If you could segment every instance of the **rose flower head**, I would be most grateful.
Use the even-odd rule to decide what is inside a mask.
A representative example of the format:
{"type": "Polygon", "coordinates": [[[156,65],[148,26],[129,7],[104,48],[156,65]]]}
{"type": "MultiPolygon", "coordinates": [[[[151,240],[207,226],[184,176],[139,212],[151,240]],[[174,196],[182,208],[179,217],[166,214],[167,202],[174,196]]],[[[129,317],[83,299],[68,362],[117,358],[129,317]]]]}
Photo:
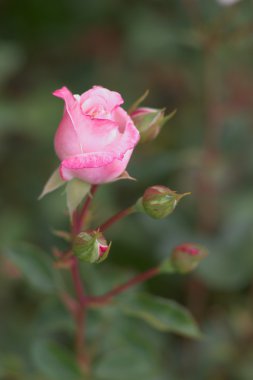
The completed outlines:
{"type": "Polygon", "coordinates": [[[121,106],[123,100],[120,94],[99,86],[94,86],[93,88],[85,92],[81,95],[74,95],[65,87],[55,91],[53,95],[63,99],[65,103],[63,117],[56,132],[54,141],[55,149],[57,155],[61,161],[60,168],[60,175],[63,180],[67,181],[77,178],[91,184],[100,184],[110,182],[121,176],[125,170],[132,154],[134,148],[138,142],[140,137],[138,131],[134,125],[132,120],[125,110],[121,106]]]}

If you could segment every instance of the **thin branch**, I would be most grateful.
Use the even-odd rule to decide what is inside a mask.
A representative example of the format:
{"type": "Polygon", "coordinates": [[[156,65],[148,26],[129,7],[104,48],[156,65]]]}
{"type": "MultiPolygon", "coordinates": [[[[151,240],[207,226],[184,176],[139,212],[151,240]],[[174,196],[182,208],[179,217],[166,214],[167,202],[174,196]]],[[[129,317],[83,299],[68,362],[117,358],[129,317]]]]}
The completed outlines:
{"type": "Polygon", "coordinates": [[[82,282],[80,276],[77,259],[78,258],[74,257],[72,258],[71,273],[73,282],[75,289],[76,294],[79,301],[82,300],[82,299],[84,295],[84,291],[82,282]]]}
{"type": "MultiPolygon", "coordinates": [[[[71,273],[76,295],[77,305],[76,311],[74,315],[76,322],[76,335],[75,340],[77,359],[81,369],[85,372],[87,372],[89,367],[89,362],[86,351],[85,346],[85,327],[86,313],[87,311],[86,306],[83,302],[85,295],[84,287],[81,278],[78,263],[77,257],[72,257],[72,260],[70,268],[71,273]]],[[[79,234],[81,230],[90,205],[94,195],[97,189],[97,185],[93,185],[89,194],[80,212],[80,214],[76,209],[73,214],[72,235],[75,236],[79,234]]]]}
{"type": "Polygon", "coordinates": [[[121,211],[114,215],[101,225],[99,228],[100,231],[103,232],[108,229],[112,225],[123,218],[131,214],[135,211],[133,206],[131,206],[121,211]]]}
{"type": "Polygon", "coordinates": [[[91,306],[101,306],[106,304],[110,302],[112,298],[118,295],[132,287],[149,279],[159,274],[160,273],[160,269],[156,267],[152,268],[147,271],[136,276],[124,283],[114,288],[110,291],[104,294],[105,295],[98,296],[84,297],[83,300],[83,304],[87,305],[88,307],[91,306]]]}
{"type": "Polygon", "coordinates": [[[97,190],[98,186],[97,185],[93,185],[91,188],[89,195],[87,197],[86,201],[85,201],[81,210],[79,214],[77,210],[74,212],[73,219],[73,232],[75,235],[79,234],[81,230],[90,205],[94,195],[97,190]]]}

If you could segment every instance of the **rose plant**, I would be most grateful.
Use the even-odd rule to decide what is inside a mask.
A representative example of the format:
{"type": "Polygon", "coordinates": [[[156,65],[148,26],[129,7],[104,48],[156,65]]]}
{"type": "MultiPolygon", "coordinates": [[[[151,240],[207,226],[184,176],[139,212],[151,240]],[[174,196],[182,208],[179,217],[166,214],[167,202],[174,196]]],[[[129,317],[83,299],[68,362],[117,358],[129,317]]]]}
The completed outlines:
{"type": "MultiPolygon", "coordinates": [[[[67,204],[70,215],[71,228],[69,232],[56,230],[57,235],[67,241],[68,247],[65,251],[53,248],[54,266],[60,275],[63,269],[71,274],[75,295],[71,294],[71,289],[61,285],[57,287],[59,297],[72,316],[75,324],[75,352],[80,378],[93,379],[96,359],[86,340],[87,326],[87,311],[95,307],[97,309],[112,303],[118,307],[121,312],[142,319],[157,330],[174,332],[192,338],[199,338],[201,334],[193,318],[187,310],[175,302],[146,294],[138,294],[123,301],[117,296],[132,287],[162,273],[186,273],[195,268],[206,254],[205,250],[198,244],[189,243],[176,247],[172,254],[156,266],[131,278],[101,295],[91,295],[86,293],[80,268],[83,262],[91,264],[101,263],[107,260],[111,245],[103,234],[115,223],[134,212],[140,212],[154,219],[161,219],[171,215],[182,198],[189,193],[179,194],[163,185],[150,186],[135,203],[115,214],[94,229],[90,228],[91,215],[87,216],[99,186],[123,178],[130,178],[126,172],[127,165],[138,142],[145,142],[154,139],[160,131],[162,126],[172,115],[165,116],[164,111],[151,108],[138,108],[144,97],[136,101],[128,113],[122,108],[123,100],[120,94],[99,86],[94,87],[80,95],[74,95],[65,87],[55,91],[54,95],[64,100],[65,104],[63,116],[55,135],[54,144],[56,153],[61,162],[46,184],[40,197],[66,184],[67,204]]],[[[10,258],[30,277],[29,265],[20,265],[20,257],[12,254],[10,258]]],[[[34,284],[38,284],[38,279],[33,279],[34,284]]]]}

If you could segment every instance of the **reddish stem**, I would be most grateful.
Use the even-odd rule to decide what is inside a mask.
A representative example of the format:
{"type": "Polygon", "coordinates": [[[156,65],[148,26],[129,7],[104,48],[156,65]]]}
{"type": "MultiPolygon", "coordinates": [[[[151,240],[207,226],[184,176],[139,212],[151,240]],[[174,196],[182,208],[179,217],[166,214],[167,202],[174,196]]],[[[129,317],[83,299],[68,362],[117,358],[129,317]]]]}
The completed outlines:
{"type": "Polygon", "coordinates": [[[76,210],[73,215],[73,232],[75,235],[79,234],[81,230],[86,216],[91,202],[95,193],[96,192],[98,187],[97,185],[93,185],[85,202],[79,214],[77,210],[76,210]]]}
{"type": "Polygon", "coordinates": [[[76,300],[71,297],[68,293],[63,292],[63,293],[60,294],[62,300],[64,304],[68,309],[72,315],[76,315],[79,305],[76,300]]]}
{"type": "MultiPolygon", "coordinates": [[[[114,297],[133,286],[157,275],[159,272],[159,268],[153,268],[136,276],[125,283],[116,287],[104,295],[95,297],[96,296],[86,297],[80,274],[78,265],[78,261],[76,257],[72,257],[72,261],[70,269],[75,290],[77,303],[75,303],[73,299],[67,306],[74,316],[76,323],[76,348],[77,358],[80,366],[86,373],[89,367],[89,363],[85,349],[85,320],[87,309],[87,307],[94,305],[99,305],[101,306],[107,303],[114,297]]],[[[82,228],[89,207],[93,197],[98,187],[94,185],[91,189],[90,193],[85,202],[80,212],[76,210],[73,214],[72,234],[75,236],[79,234],[82,228]]],[[[128,208],[117,213],[100,226],[100,231],[104,231],[116,222],[135,211],[133,206],[128,208]]]]}
{"type": "Polygon", "coordinates": [[[82,282],[81,281],[78,265],[77,259],[78,258],[74,257],[72,259],[71,271],[73,282],[75,289],[76,294],[79,301],[81,304],[80,300],[81,301],[84,295],[84,291],[82,282]]]}
{"type": "MultiPolygon", "coordinates": [[[[70,268],[73,282],[75,290],[77,301],[77,306],[75,311],[73,314],[75,318],[76,322],[76,350],[78,362],[82,370],[87,371],[89,365],[87,356],[85,350],[85,328],[86,306],[83,302],[83,298],[85,297],[85,293],[79,270],[78,261],[76,257],[72,257],[72,263],[70,268]]],[[[95,193],[97,189],[97,185],[93,185],[87,198],[79,214],[77,209],[73,214],[72,234],[75,236],[79,234],[81,230],[91,202],[95,193]]]]}
{"type": "Polygon", "coordinates": [[[87,364],[87,359],[85,355],[84,344],[85,339],[84,330],[84,323],[86,311],[85,305],[84,307],[82,300],[85,295],[83,287],[80,276],[77,259],[74,256],[71,267],[71,272],[77,298],[78,303],[78,307],[75,314],[76,324],[76,351],[78,359],[79,364],[83,366],[87,364]]]}
{"type": "Polygon", "coordinates": [[[114,215],[101,225],[99,228],[100,231],[103,232],[113,225],[116,222],[129,215],[134,212],[134,207],[132,206],[129,207],[121,211],[114,215]]]}
{"type": "Polygon", "coordinates": [[[160,272],[159,268],[150,268],[149,270],[134,277],[128,281],[114,288],[110,291],[104,294],[105,295],[98,296],[84,297],[83,300],[83,304],[90,306],[104,305],[111,301],[113,297],[118,295],[127,290],[133,286],[143,282],[159,274],[160,272]]]}

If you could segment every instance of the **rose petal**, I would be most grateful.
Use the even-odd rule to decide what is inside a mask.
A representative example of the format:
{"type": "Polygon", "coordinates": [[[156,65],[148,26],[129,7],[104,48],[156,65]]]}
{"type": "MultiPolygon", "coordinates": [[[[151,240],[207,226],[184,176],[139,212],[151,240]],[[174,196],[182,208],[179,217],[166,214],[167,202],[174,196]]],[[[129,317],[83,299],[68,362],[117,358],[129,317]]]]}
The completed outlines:
{"type": "Polygon", "coordinates": [[[74,128],[77,133],[78,131],[78,123],[80,115],[80,110],[79,103],[74,96],[68,89],[68,88],[64,86],[64,87],[53,92],[53,95],[57,97],[62,98],[65,102],[65,104],[66,110],[70,118],[74,128]]]}
{"type": "Polygon", "coordinates": [[[140,135],[138,131],[132,122],[128,122],[124,133],[117,143],[112,149],[112,150],[116,156],[117,154],[118,159],[121,159],[128,150],[132,150],[136,145],[140,139],[140,135]]]}
{"type": "MultiPolygon", "coordinates": [[[[57,154],[61,160],[73,155],[87,153],[97,151],[106,151],[105,147],[117,140],[118,134],[118,125],[113,120],[103,119],[98,119],[85,115],[81,112],[80,103],[66,87],[64,87],[52,93],[56,96],[63,99],[65,103],[66,110],[55,137],[55,149],[57,154]]],[[[94,87],[97,89],[104,92],[115,93],[100,87],[94,87]]],[[[91,89],[84,94],[91,93],[90,96],[95,89],[91,89]]],[[[118,99],[118,103],[119,103],[122,98],[118,99]]],[[[116,98],[118,98],[119,94],[117,94],[116,98]]]]}
{"type": "Polygon", "coordinates": [[[72,93],[68,89],[67,87],[63,86],[62,88],[58,89],[53,92],[53,95],[64,100],[67,107],[68,106],[72,106],[76,100],[75,99],[72,93]]]}
{"type": "Polygon", "coordinates": [[[89,153],[73,156],[66,159],[61,163],[62,166],[68,169],[74,169],[91,168],[95,168],[107,165],[107,164],[111,163],[114,158],[115,158],[113,154],[109,152],[92,152],[94,153],[89,153]]]}
{"type": "Polygon", "coordinates": [[[106,151],[113,151],[116,156],[120,158],[129,150],[133,149],[139,141],[140,137],[139,131],[137,129],[134,125],[131,118],[130,119],[129,115],[120,107],[115,110],[113,117],[115,121],[119,123],[119,128],[122,132],[117,139],[116,143],[114,142],[106,147],[106,151]],[[125,123],[125,125],[122,124],[125,123]]]}
{"type": "Polygon", "coordinates": [[[61,176],[64,180],[68,181],[74,178],[78,178],[88,183],[93,184],[97,184],[109,182],[113,180],[119,176],[125,169],[129,161],[132,151],[130,150],[123,156],[122,160],[115,158],[113,154],[107,152],[97,153],[97,152],[86,154],[70,157],[62,162],[60,166],[60,172],[61,176]]]}
{"type": "Polygon", "coordinates": [[[66,109],[65,110],[62,119],[57,130],[55,134],[54,143],[55,150],[60,160],[63,160],[69,156],[72,156],[78,154],[82,154],[83,150],[77,131],[74,129],[73,124],[69,115],[66,109]]]}
{"type": "Polygon", "coordinates": [[[69,91],[67,87],[63,87],[53,92],[53,95],[64,100],[65,104],[65,110],[61,121],[58,129],[55,136],[55,149],[58,156],[61,160],[71,155],[79,153],[82,154],[83,150],[79,137],[78,130],[78,120],[77,116],[81,113],[78,110],[79,106],[78,102],[70,91],[69,91]]]}
{"type": "Polygon", "coordinates": [[[81,107],[84,114],[92,115],[92,112],[99,113],[95,116],[101,119],[103,115],[109,114],[117,107],[124,103],[124,102],[120,94],[114,91],[109,90],[100,86],[93,86],[93,88],[87,91],[81,95],[80,100],[81,107]]]}

